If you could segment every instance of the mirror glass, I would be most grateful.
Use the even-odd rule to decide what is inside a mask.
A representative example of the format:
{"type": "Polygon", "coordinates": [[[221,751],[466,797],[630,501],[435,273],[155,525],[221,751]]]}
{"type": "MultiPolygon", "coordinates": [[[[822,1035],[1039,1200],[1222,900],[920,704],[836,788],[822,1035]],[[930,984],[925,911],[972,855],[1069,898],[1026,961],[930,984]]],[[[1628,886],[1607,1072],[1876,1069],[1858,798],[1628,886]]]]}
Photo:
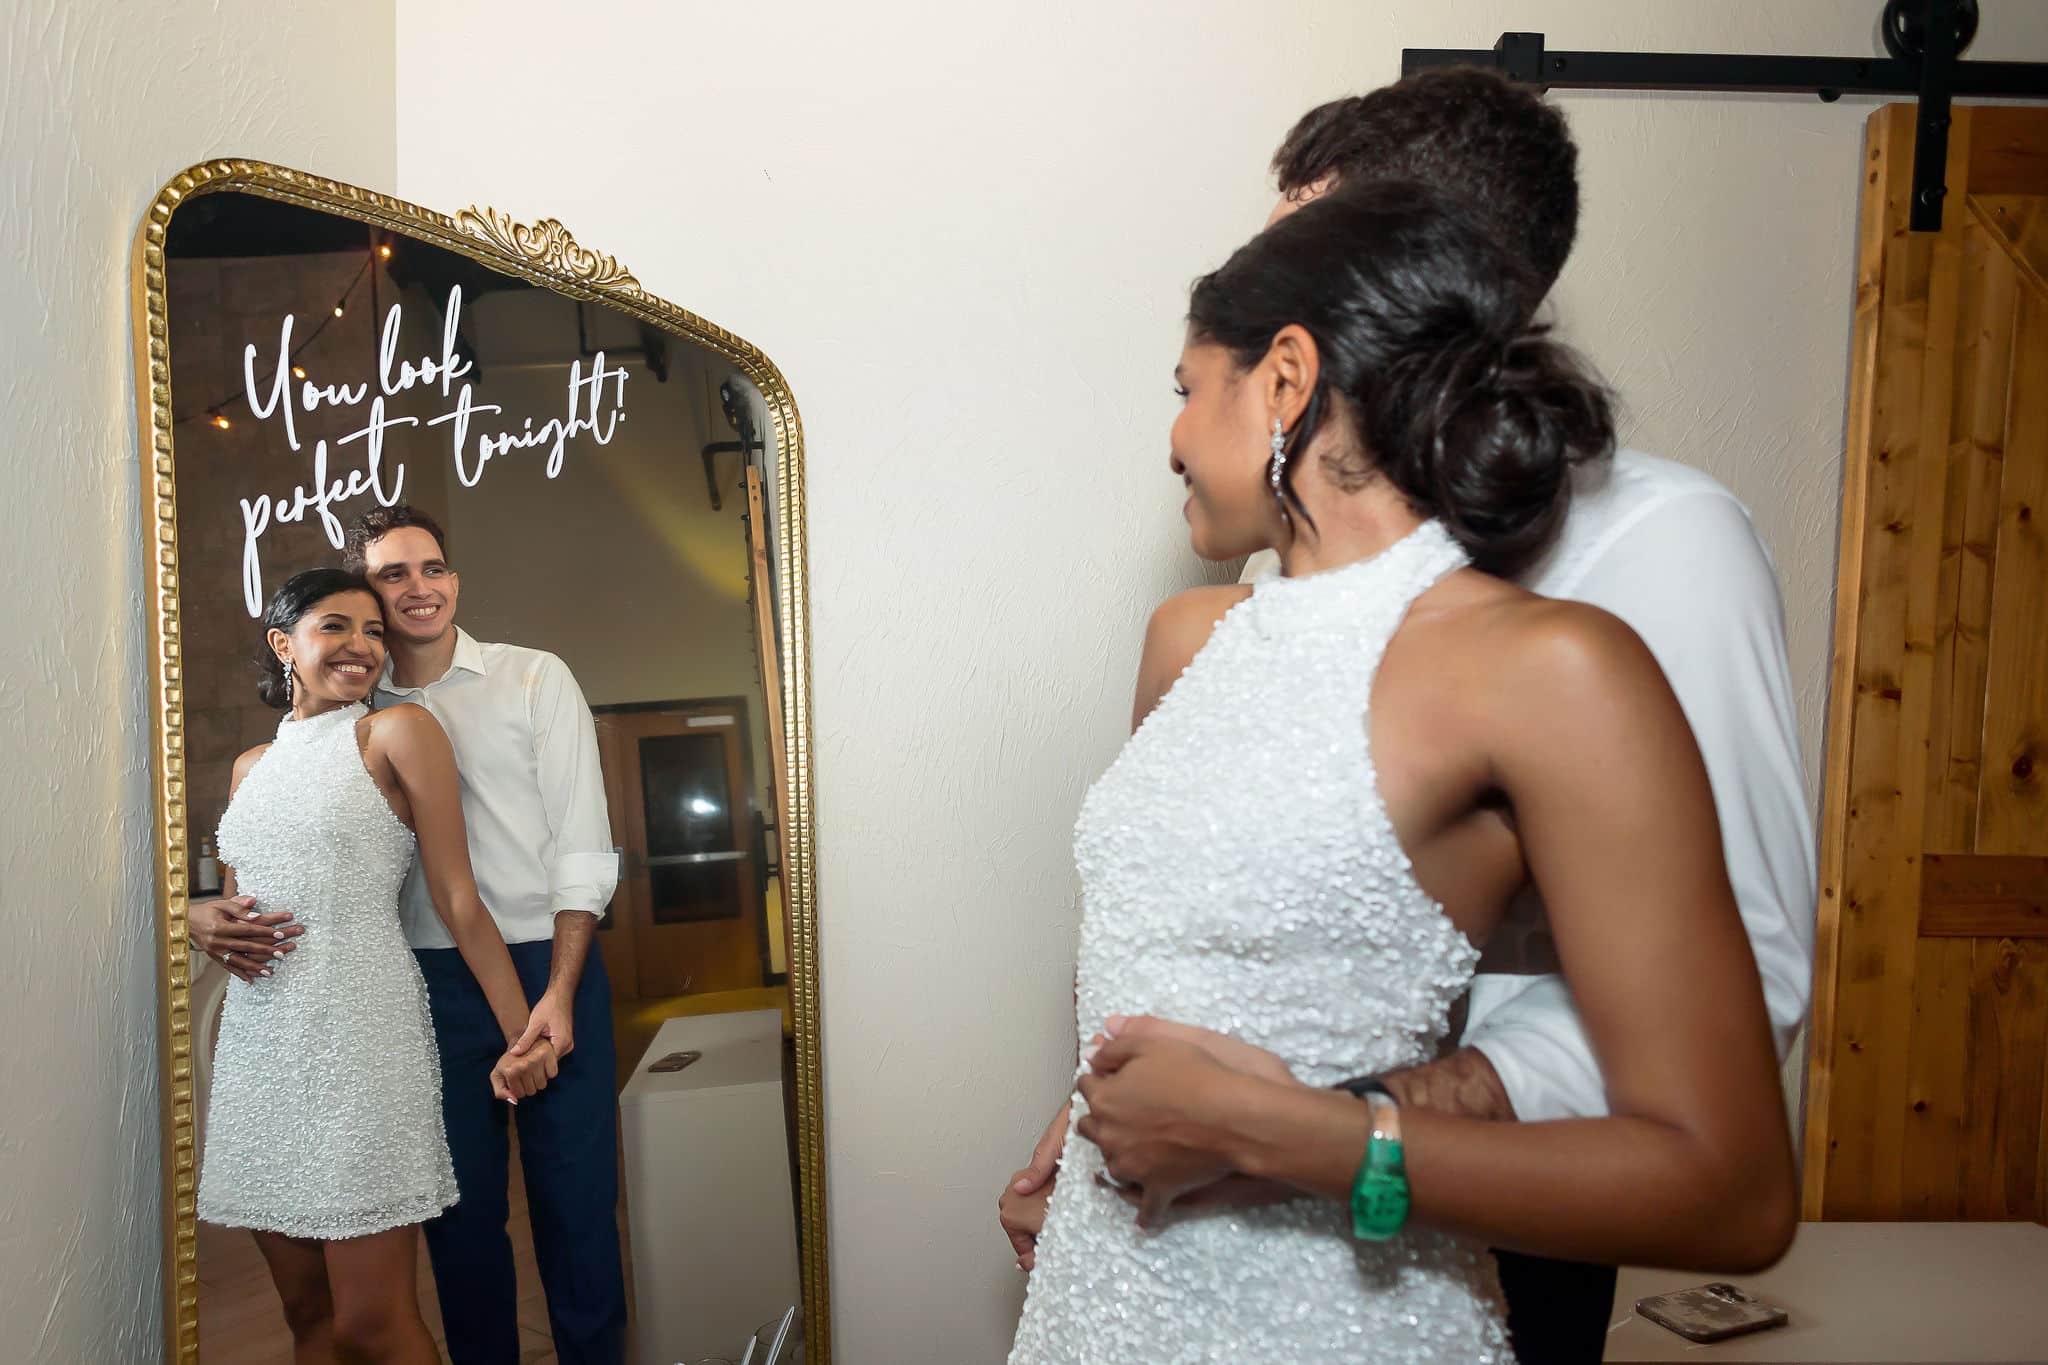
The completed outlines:
{"type": "Polygon", "coordinates": [[[758,388],[731,354],[614,305],[531,282],[508,256],[452,250],[375,223],[247,192],[223,190],[178,203],[163,237],[176,521],[187,879],[195,926],[222,888],[276,887],[301,934],[253,981],[192,950],[190,995],[200,1360],[291,1360],[294,1317],[317,1321],[299,1254],[331,1204],[416,1200],[406,1172],[437,1167],[431,1132],[446,1131],[467,1225],[416,1265],[422,1317],[439,1341],[460,1330],[517,1332],[520,1361],[556,1359],[557,1333],[605,1335],[603,1265],[617,1246],[631,1359],[666,1364],[716,1360],[818,1360],[805,1346],[798,1092],[785,870],[783,683],[778,429],[758,388]],[[267,604],[302,570],[338,566],[359,517],[402,507],[421,517],[367,547],[380,634],[344,618],[315,652],[288,630],[301,690],[374,665],[373,710],[415,702],[438,715],[452,745],[474,874],[533,997],[559,965],[548,927],[562,901],[588,895],[602,911],[574,1002],[572,1047],[549,1088],[512,1106],[490,1097],[489,1008],[439,915],[433,870],[414,858],[395,907],[410,950],[396,956],[376,859],[413,841],[339,808],[367,792],[415,828],[393,778],[360,786],[379,758],[357,724],[357,770],[258,696],[267,604]],[[417,980],[425,983],[425,1033],[403,988],[374,1035],[346,1002],[417,980]],[[367,1128],[407,1158],[366,1168],[336,1132],[367,1128]],[[438,676],[402,677],[402,663],[444,659],[438,676]],[[257,798],[228,813],[235,782],[257,798]]]}

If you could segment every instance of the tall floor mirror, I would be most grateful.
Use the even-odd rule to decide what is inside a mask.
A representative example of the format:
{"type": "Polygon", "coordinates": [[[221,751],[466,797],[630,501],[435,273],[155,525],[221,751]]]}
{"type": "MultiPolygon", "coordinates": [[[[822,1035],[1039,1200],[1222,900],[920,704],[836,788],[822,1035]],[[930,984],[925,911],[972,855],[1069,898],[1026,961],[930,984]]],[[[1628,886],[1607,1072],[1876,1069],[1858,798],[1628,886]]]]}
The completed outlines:
{"type": "MultiPolygon", "coordinates": [[[[435,694],[435,678],[397,676],[400,660],[449,658],[445,678],[497,671],[498,706],[538,728],[470,720],[459,689],[442,698],[472,859],[524,857],[541,920],[569,881],[601,899],[591,953],[609,979],[617,1190],[614,1208],[633,1362],[825,1365],[829,1332],[807,678],[802,434],[792,394],[772,361],[728,330],[647,293],[616,260],[580,245],[554,220],[526,226],[488,209],[449,215],[263,162],[197,165],[162,188],[137,235],[133,287],[155,695],[167,1358],[180,1362],[291,1361],[296,1331],[321,1331],[303,1283],[328,1242],[306,1232],[366,1225],[301,1219],[307,1205],[396,1200],[400,1167],[435,1168],[418,1116],[446,1099],[450,1144],[478,1139],[456,1128],[455,1090],[494,1083],[448,1042],[437,980],[391,1007],[391,1024],[326,1054],[319,1011],[403,976],[424,943],[406,897],[438,909],[424,769],[378,712],[435,694]],[[285,957],[207,956],[190,937],[210,908],[261,883],[255,912],[296,911],[285,957]],[[352,528],[387,526],[394,511],[421,549],[366,595],[303,571],[341,568],[352,528]],[[602,808],[604,853],[555,857],[568,822],[602,808]],[[266,660],[295,650],[291,710],[258,697],[266,660]],[[537,783],[539,822],[498,810],[492,782],[537,783]],[[382,853],[418,848],[392,929],[382,853]],[[382,1166],[335,1135],[363,1130],[408,1159],[382,1166]],[[570,799],[549,788],[580,761],[593,777],[570,799]],[[357,743],[309,737],[345,711],[357,743]],[[223,824],[236,783],[257,798],[223,824]],[[359,802],[380,798],[404,832],[359,802]]],[[[524,1361],[552,1361],[580,1293],[564,1263],[562,1194],[532,1187],[540,1144],[561,1142],[545,1088],[486,1120],[506,1148],[506,1188],[464,1191],[474,1209],[502,1200],[515,1280],[512,1305],[443,1303],[452,1291],[422,1245],[415,1265],[420,1316],[445,1355],[460,1324],[508,1314],[524,1361]]]]}

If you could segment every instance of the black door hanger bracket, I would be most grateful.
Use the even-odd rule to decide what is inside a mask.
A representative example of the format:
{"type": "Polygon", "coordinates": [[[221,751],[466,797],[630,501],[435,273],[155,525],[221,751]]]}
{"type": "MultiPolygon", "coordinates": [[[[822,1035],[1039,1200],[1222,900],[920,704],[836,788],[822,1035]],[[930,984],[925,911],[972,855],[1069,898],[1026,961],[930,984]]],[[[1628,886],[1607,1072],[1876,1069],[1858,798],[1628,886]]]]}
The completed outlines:
{"type": "Polygon", "coordinates": [[[1917,232],[1941,229],[1951,99],[1958,96],[2048,99],[2048,64],[1958,60],[1976,34],[1978,0],[1885,0],[1880,28],[1888,58],[1577,51],[1546,51],[1543,33],[1504,32],[1492,50],[1403,49],[1403,75],[1438,66],[1473,65],[1493,68],[1512,78],[1545,90],[1560,89],[1812,94],[1830,103],[1844,94],[1915,95],[1918,105],[1910,226],[1917,232]]]}

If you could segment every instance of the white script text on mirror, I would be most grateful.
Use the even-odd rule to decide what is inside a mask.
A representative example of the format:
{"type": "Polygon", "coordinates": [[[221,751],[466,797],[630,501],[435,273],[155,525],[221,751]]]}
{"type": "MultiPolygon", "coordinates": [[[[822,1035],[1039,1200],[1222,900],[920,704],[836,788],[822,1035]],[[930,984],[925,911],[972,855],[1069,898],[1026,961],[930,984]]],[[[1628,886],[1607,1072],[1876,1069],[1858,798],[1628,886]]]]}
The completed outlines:
{"type": "Polygon", "coordinates": [[[371,381],[318,383],[308,374],[300,382],[293,403],[293,315],[286,313],[280,325],[275,367],[267,387],[257,382],[258,347],[252,342],[243,349],[246,398],[258,421],[280,420],[288,449],[301,451],[295,413],[366,408],[362,427],[331,442],[337,447],[360,442],[360,464],[342,477],[330,477],[328,439],[315,440],[309,477],[286,494],[239,499],[244,533],[242,572],[245,607],[252,618],[261,617],[263,594],[259,541],[271,525],[299,522],[313,512],[334,549],[343,549],[345,531],[330,507],[370,492],[385,507],[402,497],[405,468],[402,459],[384,468],[384,434],[390,428],[422,425],[419,416],[387,416],[385,401],[422,386],[437,386],[441,399],[449,399],[454,381],[463,380],[447,411],[424,420],[425,427],[450,426],[449,452],[460,487],[473,488],[493,457],[515,450],[547,448],[546,478],[560,475],[569,443],[586,433],[599,445],[608,444],[623,416],[626,369],[607,365],[604,351],[595,351],[586,375],[581,356],[569,365],[565,411],[538,423],[529,415],[513,426],[473,424],[478,415],[502,414],[502,406],[476,402],[469,377],[475,366],[457,350],[461,287],[449,290],[439,353],[422,356],[418,362],[398,357],[403,305],[393,303],[381,327],[374,394],[371,381]]]}

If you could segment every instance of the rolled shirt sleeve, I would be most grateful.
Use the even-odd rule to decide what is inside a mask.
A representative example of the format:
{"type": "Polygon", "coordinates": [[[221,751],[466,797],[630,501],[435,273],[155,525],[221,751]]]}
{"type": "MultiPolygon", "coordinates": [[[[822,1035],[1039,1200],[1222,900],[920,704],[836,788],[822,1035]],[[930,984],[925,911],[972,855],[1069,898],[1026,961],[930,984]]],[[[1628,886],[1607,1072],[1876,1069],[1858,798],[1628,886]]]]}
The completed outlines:
{"type": "Polygon", "coordinates": [[[602,916],[616,889],[619,869],[617,853],[613,842],[593,717],[578,685],[566,665],[550,654],[536,675],[530,699],[537,779],[552,838],[552,853],[547,867],[553,914],[577,910],[602,916]]]}

